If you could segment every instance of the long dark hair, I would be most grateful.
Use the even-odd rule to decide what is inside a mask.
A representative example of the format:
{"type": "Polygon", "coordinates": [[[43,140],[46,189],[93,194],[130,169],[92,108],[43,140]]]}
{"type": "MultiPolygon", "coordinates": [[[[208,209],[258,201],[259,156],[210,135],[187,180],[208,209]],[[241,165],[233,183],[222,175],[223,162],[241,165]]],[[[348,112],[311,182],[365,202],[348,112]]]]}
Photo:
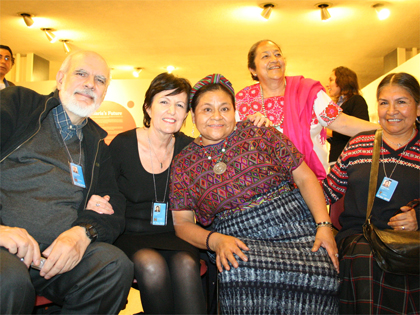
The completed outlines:
{"type": "MultiPolygon", "coordinates": [[[[416,78],[411,75],[407,73],[402,72],[400,73],[391,73],[384,77],[378,86],[377,90],[377,94],[376,96],[378,101],[381,90],[386,86],[389,85],[397,85],[405,89],[413,98],[418,107],[420,103],[420,87],[419,83],[416,78]]],[[[419,117],[417,117],[415,123],[418,129],[419,127],[419,117]]]]}
{"type": "Polygon", "coordinates": [[[341,95],[344,95],[345,99],[347,100],[351,97],[355,95],[360,95],[358,80],[356,73],[350,69],[346,67],[341,66],[334,69],[333,70],[334,73],[336,77],[336,82],[335,82],[340,89],[341,91],[341,95]]]}
{"type": "Polygon", "coordinates": [[[145,98],[143,106],[143,115],[144,113],[143,123],[146,128],[149,128],[151,119],[147,111],[152,105],[153,101],[155,95],[161,92],[169,90],[175,90],[167,95],[177,95],[185,92],[187,96],[187,104],[186,102],[187,110],[186,108],[188,114],[189,110],[188,101],[188,96],[191,90],[191,86],[188,80],[184,78],[179,78],[172,74],[166,72],[160,74],[154,78],[145,94],[145,98]]]}
{"type": "Polygon", "coordinates": [[[378,86],[377,91],[377,100],[381,91],[385,86],[390,85],[397,85],[405,89],[412,96],[418,106],[420,102],[420,88],[419,83],[416,78],[411,75],[407,73],[402,72],[400,73],[391,73],[384,77],[378,86]]]}

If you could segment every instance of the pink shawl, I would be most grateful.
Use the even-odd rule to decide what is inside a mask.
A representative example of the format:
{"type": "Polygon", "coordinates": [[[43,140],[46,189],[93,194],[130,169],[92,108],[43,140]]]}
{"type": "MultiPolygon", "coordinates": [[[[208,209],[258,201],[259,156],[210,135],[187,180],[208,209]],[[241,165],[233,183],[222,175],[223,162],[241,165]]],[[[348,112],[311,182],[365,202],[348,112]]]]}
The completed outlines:
{"type": "MultiPolygon", "coordinates": [[[[305,156],[305,161],[320,181],[326,177],[326,173],[324,168],[313,148],[313,144],[310,135],[310,131],[313,107],[318,91],[325,90],[322,85],[317,81],[311,79],[307,79],[302,76],[286,77],[286,82],[284,114],[285,115],[283,132],[305,156]]],[[[326,139],[326,132],[324,128],[321,133],[321,139],[326,139]]]]}

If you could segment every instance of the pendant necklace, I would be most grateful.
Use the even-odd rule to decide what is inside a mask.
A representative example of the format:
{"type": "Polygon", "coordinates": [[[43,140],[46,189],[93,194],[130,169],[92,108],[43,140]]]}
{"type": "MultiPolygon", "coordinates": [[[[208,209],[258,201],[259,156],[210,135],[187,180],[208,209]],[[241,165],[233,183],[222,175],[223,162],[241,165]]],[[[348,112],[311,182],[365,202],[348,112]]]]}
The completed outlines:
{"type": "MultiPolygon", "coordinates": [[[[383,162],[383,168],[385,177],[391,179],[394,172],[397,166],[405,152],[413,136],[415,129],[414,127],[413,130],[411,137],[410,135],[410,138],[406,144],[404,149],[400,156],[400,157],[396,163],[396,164],[393,169],[390,175],[388,176],[385,169],[385,163],[383,162]]],[[[382,151],[382,157],[383,161],[385,160],[383,153],[382,151]]],[[[383,142],[383,138],[382,141],[382,147],[384,147],[383,142]]],[[[390,141],[392,143],[395,145],[394,143],[390,141]]],[[[387,139],[388,141],[390,140],[388,139],[387,139]]],[[[399,145],[398,147],[400,147],[399,145]]]]}
{"type": "Polygon", "coordinates": [[[392,144],[398,147],[399,150],[404,144],[405,144],[411,141],[412,138],[414,134],[416,128],[413,128],[412,133],[410,137],[407,142],[401,143],[395,143],[393,142],[385,136],[384,132],[383,135],[383,137],[392,144]]]}
{"type": "MultiPolygon", "coordinates": [[[[151,151],[149,151],[150,155],[150,159],[152,168],[152,174],[154,186],[155,200],[158,201],[157,197],[157,193],[155,180],[155,176],[153,166],[153,160],[151,155],[151,151]]],[[[168,167],[168,173],[165,187],[165,191],[163,197],[163,202],[165,202],[166,195],[169,179],[169,173],[170,167],[168,167]]],[[[151,144],[149,136],[148,138],[149,148],[151,148],[151,144]]]]}
{"type": "MultiPolygon", "coordinates": [[[[210,160],[211,160],[216,163],[213,168],[214,173],[219,175],[223,174],[226,170],[227,169],[227,165],[222,161],[221,162],[224,152],[225,154],[227,143],[227,139],[225,139],[224,142],[223,146],[221,150],[221,155],[217,161],[216,158],[212,159],[211,154],[210,156],[207,152],[207,150],[205,150],[205,154],[207,155],[207,159],[210,160]]],[[[204,147],[202,140],[202,136],[200,134],[199,139],[199,145],[202,147],[204,147]]]]}
{"type": "MultiPolygon", "coordinates": [[[[151,146],[149,135],[147,131],[146,131],[148,136],[149,146],[153,152],[156,157],[156,158],[160,164],[161,169],[163,169],[163,163],[166,159],[168,153],[168,149],[166,147],[166,152],[162,163],[158,158],[158,157],[153,148],[153,146],[151,146]]],[[[167,147],[171,144],[172,140],[173,137],[172,137],[167,147]]]]}

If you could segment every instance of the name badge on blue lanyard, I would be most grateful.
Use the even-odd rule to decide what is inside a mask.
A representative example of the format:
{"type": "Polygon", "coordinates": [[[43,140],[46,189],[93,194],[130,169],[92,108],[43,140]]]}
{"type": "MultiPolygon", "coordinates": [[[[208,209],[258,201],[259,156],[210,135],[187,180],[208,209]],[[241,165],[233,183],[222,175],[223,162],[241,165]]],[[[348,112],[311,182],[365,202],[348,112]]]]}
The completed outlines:
{"type": "Polygon", "coordinates": [[[80,187],[85,188],[85,183],[83,175],[83,171],[81,166],[77,164],[73,163],[69,163],[70,165],[70,171],[72,179],[73,184],[80,187]]]}
{"type": "Polygon", "coordinates": [[[379,198],[389,202],[393,195],[395,191],[398,184],[398,181],[392,179],[385,176],[380,186],[376,195],[379,198]]]}
{"type": "Polygon", "coordinates": [[[151,217],[151,224],[154,225],[162,226],[166,226],[167,222],[167,216],[168,206],[167,202],[152,202],[151,217]]]}

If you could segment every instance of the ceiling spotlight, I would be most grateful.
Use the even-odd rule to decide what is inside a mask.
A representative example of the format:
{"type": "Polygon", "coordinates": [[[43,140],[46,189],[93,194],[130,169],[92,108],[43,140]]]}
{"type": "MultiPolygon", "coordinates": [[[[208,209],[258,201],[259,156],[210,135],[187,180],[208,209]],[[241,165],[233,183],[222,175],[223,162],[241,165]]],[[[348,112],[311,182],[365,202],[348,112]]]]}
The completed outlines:
{"type": "Polygon", "coordinates": [[[45,34],[50,43],[53,43],[57,41],[56,37],[55,36],[52,32],[53,30],[50,28],[41,28],[42,32],[43,30],[45,34]]]}
{"type": "Polygon", "coordinates": [[[20,15],[22,16],[24,21],[27,26],[27,27],[31,27],[34,23],[34,22],[31,15],[27,13],[21,13],[20,15]]]}
{"type": "Polygon", "coordinates": [[[172,73],[175,69],[175,67],[170,65],[170,67],[169,65],[166,69],[168,73],[172,73]]]}
{"type": "Polygon", "coordinates": [[[142,70],[142,68],[138,67],[136,67],[132,73],[134,77],[138,78],[140,73],[142,70]]]}
{"type": "Polygon", "coordinates": [[[261,16],[266,19],[268,20],[270,16],[271,12],[274,7],[274,5],[270,3],[269,3],[262,5],[263,9],[263,11],[261,12],[261,16]]]}
{"type": "Polygon", "coordinates": [[[331,5],[327,4],[324,3],[322,4],[317,5],[318,7],[321,11],[321,19],[322,21],[326,21],[331,18],[331,16],[327,8],[331,5]]]}
{"type": "Polygon", "coordinates": [[[379,19],[382,20],[387,19],[390,15],[390,10],[386,8],[385,8],[383,4],[374,4],[373,7],[377,13],[379,19]]]}
{"type": "Polygon", "coordinates": [[[63,47],[66,54],[70,52],[71,50],[68,44],[66,44],[70,41],[68,40],[61,40],[59,41],[63,43],[63,47]]]}

